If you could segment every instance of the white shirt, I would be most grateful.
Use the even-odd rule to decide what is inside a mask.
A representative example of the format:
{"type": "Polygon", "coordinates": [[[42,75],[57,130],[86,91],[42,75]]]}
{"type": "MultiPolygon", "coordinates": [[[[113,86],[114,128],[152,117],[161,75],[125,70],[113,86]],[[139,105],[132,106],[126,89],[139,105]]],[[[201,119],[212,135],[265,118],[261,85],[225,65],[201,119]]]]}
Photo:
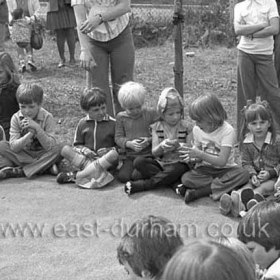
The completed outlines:
{"type": "MultiPolygon", "coordinates": [[[[246,0],[235,5],[234,12],[234,24],[240,24],[253,25],[263,23],[268,23],[272,18],[279,17],[276,1],[274,0],[246,0]]],[[[254,38],[252,39],[242,35],[239,43],[237,47],[240,50],[250,54],[258,54],[271,55],[273,52],[273,47],[274,43],[272,35],[267,37],[261,38],[254,38]]]]}

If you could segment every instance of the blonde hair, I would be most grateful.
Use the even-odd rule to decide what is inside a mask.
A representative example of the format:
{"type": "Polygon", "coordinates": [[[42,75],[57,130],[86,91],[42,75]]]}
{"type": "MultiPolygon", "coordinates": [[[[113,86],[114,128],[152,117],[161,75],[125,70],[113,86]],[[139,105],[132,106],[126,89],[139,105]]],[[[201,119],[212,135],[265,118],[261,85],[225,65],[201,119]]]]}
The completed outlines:
{"type": "Polygon", "coordinates": [[[146,91],[145,87],[141,84],[136,82],[130,81],[125,83],[120,87],[118,94],[118,99],[121,106],[124,109],[134,105],[138,105],[141,106],[144,104],[145,100],[146,91]]]}

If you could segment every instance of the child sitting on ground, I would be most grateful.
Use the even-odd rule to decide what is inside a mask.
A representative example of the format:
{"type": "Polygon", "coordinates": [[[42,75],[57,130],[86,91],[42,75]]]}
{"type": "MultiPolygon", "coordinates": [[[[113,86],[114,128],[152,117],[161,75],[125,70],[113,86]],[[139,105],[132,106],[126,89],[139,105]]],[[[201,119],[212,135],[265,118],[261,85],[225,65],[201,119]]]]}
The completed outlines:
{"type": "Polygon", "coordinates": [[[19,60],[19,72],[24,73],[26,70],[26,63],[25,59],[24,52],[26,52],[28,61],[27,62],[28,66],[30,67],[31,71],[36,71],[37,69],[33,61],[32,60],[32,51],[30,43],[31,35],[31,22],[29,18],[24,17],[23,9],[21,8],[17,8],[11,13],[13,18],[10,24],[12,26],[12,30],[11,37],[12,41],[16,43],[18,47],[22,49],[21,53],[24,55],[20,55],[19,60]]]}
{"type": "Polygon", "coordinates": [[[139,173],[134,170],[134,161],[139,155],[146,157],[151,155],[151,138],[149,126],[157,120],[159,119],[155,109],[145,109],[144,105],[146,90],[142,84],[130,81],[125,83],[119,88],[118,99],[121,106],[125,111],[119,112],[116,118],[116,128],[115,141],[119,147],[125,151],[125,159],[123,160],[123,164],[119,171],[118,178],[122,183],[139,178],[139,173]]]}
{"type": "Polygon", "coordinates": [[[280,205],[279,201],[273,200],[267,200],[259,203],[249,210],[239,223],[237,233],[239,240],[245,243],[248,249],[252,252],[254,260],[259,267],[259,273],[263,274],[262,280],[280,280],[280,240],[279,236],[280,228],[280,205]]]}
{"type": "Polygon", "coordinates": [[[188,203],[202,197],[211,195],[214,200],[219,200],[222,195],[240,187],[249,181],[249,175],[248,171],[238,166],[234,161],[234,146],[236,143],[236,137],[234,129],[226,120],[227,114],[220,100],[213,94],[208,93],[200,96],[190,105],[189,112],[190,117],[197,122],[193,129],[194,147],[183,147],[180,151],[182,158],[188,161],[193,157],[197,162],[194,169],[186,173],[182,177],[182,181],[183,185],[180,189],[180,193],[185,196],[185,202],[188,203]]]}
{"type": "Polygon", "coordinates": [[[71,163],[79,171],[69,172],[61,172],[57,177],[57,181],[59,184],[74,183],[83,188],[97,188],[102,187],[110,183],[115,178],[107,170],[111,167],[117,167],[118,163],[118,154],[115,148],[114,136],[115,134],[115,120],[107,114],[106,95],[101,89],[95,87],[90,89],[86,89],[81,97],[80,102],[81,108],[85,111],[86,116],[80,120],[75,133],[73,147],[67,145],[62,148],[61,155],[71,163]]]}
{"type": "Polygon", "coordinates": [[[167,264],[164,271],[162,279],[167,280],[241,280],[256,280],[255,271],[249,268],[247,263],[244,258],[242,258],[232,249],[214,241],[206,240],[195,240],[180,249],[171,259],[167,264]]]}
{"type": "Polygon", "coordinates": [[[165,266],[168,261],[173,255],[183,244],[183,242],[176,228],[172,222],[165,218],[150,215],[134,222],[128,231],[123,237],[117,249],[117,254],[119,262],[124,266],[127,273],[133,276],[136,276],[147,279],[160,279],[165,266]]]}
{"type": "Polygon", "coordinates": [[[9,142],[5,141],[0,141],[0,154],[9,162],[2,166],[0,172],[0,179],[12,178],[25,176],[29,178],[36,174],[41,174],[48,170],[55,175],[57,174],[57,168],[55,164],[60,158],[60,153],[61,147],[57,144],[54,136],[55,124],[53,117],[49,112],[42,108],[43,96],[43,89],[36,84],[30,83],[25,83],[18,87],[16,95],[20,110],[12,116],[10,132],[10,138],[9,142]]]}
{"type": "Polygon", "coordinates": [[[14,63],[11,57],[8,53],[0,53],[0,74],[1,72],[0,79],[0,124],[4,129],[7,141],[9,138],[10,123],[12,115],[18,111],[19,109],[18,103],[16,97],[16,92],[20,82],[14,63]]]}
{"type": "Polygon", "coordinates": [[[151,126],[152,130],[152,149],[153,157],[137,157],[134,163],[134,168],[142,175],[142,179],[135,181],[130,181],[125,184],[125,191],[128,195],[157,188],[171,187],[176,191],[178,181],[181,178],[182,174],[189,170],[189,165],[181,160],[179,152],[181,146],[186,144],[190,139],[191,127],[182,119],[183,115],[183,101],[176,89],[170,87],[163,90],[159,98],[157,108],[162,120],[157,122],[151,126]]]}
{"type": "Polygon", "coordinates": [[[275,125],[270,107],[266,101],[258,101],[254,104],[250,100],[244,110],[244,119],[242,128],[240,145],[242,166],[250,173],[250,182],[241,189],[237,191],[233,191],[230,195],[224,194],[221,199],[221,206],[220,208],[223,214],[227,215],[231,212],[235,216],[240,215],[240,212],[244,210],[248,210],[260,201],[264,200],[264,196],[268,196],[274,193],[274,186],[280,170],[280,136],[276,134],[275,125]]]}

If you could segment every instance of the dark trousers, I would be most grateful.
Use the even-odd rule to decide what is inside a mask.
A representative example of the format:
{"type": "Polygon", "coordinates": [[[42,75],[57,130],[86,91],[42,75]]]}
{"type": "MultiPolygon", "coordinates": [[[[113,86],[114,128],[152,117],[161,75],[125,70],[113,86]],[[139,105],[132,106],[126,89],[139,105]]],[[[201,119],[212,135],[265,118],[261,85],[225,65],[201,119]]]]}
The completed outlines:
{"type": "Polygon", "coordinates": [[[134,168],[140,172],[144,179],[145,180],[141,180],[143,184],[143,190],[149,190],[159,188],[171,188],[175,189],[176,186],[175,183],[180,183],[180,179],[182,175],[189,170],[189,166],[186,164],[181,162],[177,162],[172,164],[169,164],[163,167],[152,157],[144,157],[138,156],[134,161],[134,168]]]}

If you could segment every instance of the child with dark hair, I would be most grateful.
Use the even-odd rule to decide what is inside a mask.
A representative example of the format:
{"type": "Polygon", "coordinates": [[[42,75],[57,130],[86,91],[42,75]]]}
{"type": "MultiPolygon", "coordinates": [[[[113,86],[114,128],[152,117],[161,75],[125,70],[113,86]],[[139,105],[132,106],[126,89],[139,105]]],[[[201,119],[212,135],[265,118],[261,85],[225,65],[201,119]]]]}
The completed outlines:
{"type": "Polygon", "coordinates": [[[54,136],[55,124],[53,117],[49,112],[42,108],[43,96],[43,89],[36,84],[30,83],[25,83],[18,87],[16,95],[20,110],[12,116],[10,132],[10,138],[9,142],[5,141],[0,141],[0,155],[6,159],[9,163],[1,166],[0,175],[0,179],[4,179],[25,176],[29,178],[37,174],[41,174],[49,170],[53,173],[57,173],[57,168],[55,164],[60,158],[60,151],[61,147],[57,144],[54,136]]]}
{"type": "Polygon", "coordinates": [[[280,228],[280,206],[279,201],[273,200],[267,200],[259,203],[249,210],[239,223],[237,230],[238,239],[242,241],[252,253],[255,261],[263,273],[263,277],[260,279],[269,280],[280,280],[280,240],[279,236],[280,228]]]}
{"type": "Polygon", "coordinates": [[[233,250],[228,247],[211,240],[195,240],[180,249],[171,259],[166,266],[162,279],[167,280],[256,280],[256,274],[254,270],[249,268],[247,263],[244,258],[242,258],[233,250]]]}
{"type": "Polygon", "coordinates": [[[118,164],[118,154],[115,148],[114,135],[115,137],[115,120],[107,114],[106,97],[104,93],[100,88],[95,87],[90,89],[86,89],[81,97],[80,102],[81,108],[85,111],[86,116],[80,120],[75,133],[73,147],[67,145],[62,148],[61,155],[71,163],[78,171],[62,172],[57,175],[57,181],[59,184],[74,183],[83,188],[98,188],[103,187],[111,182],[114,178],[112,174],[106,170],[116,167],[118,164]]]}
{"type": "MultiPolygon", "coordinates": [[[[24,54],[25,52],[28,57],[27,60],[28,58],[27,64],[31,67],[31,71],[35,71],[37,69],[33,62],[32,61],[32,55],[31,53],[32,51],[30,43],[31,33],[31,21],[25,17],[24,18],[24,13],[22,8],[17,8],[11,13],[13,18],[10,24],[12,26],[12,30],[11,37],[12,41],[16,43],[18,47],[22,49],[20,52],[24,54]]],[[[26,70],[26,62],[25,55],[20,55],[19,60],[20,67],[19,68],[19,72],[24,73],[26,70]]]]}
{"type": "Polygon", "coordinates": [[[193,129],[193,133],[194,143],[193,147],[182,147],[181,151],[182,157],[188,161],[193,157],[196,161],[196,166],[190,171],[185,173],[182,177],[183,189],[180,193],[184,195],[186,204],[202,197],[211,195],[214,200],[219,200],[223,194],[239,188],[249,181],[249,175],[248,171],[238,166],[234,159],[234,147],[236,143],[236,136],[234,128],[227,121],[227,114],[221,102],[216,95],[208,93],[200,96],[190,104],[189,115],[196,123],[193,129]]]}
{"type": "Polygon", "coordinates": [[[147,279],[160,279],[163,271],[166,264],[173,255],[183,244],[183,242],[173,223],[166,218],[150,215],[134,222],[128,231],[123,237],[117,249],[117,254],[119,262],[124,266],[128,274],[147,279]]]}
{"type": "Polygon", "coordinates": [[[10,123],[12,115],[18,111],[19,109],[18,103],[16,97],[16,92],[18,87],[20,83],[16,68],[13,61],[11,57],[8,53],[1,53],[0,56],[0,124],[4,129],[7,141],[9,139],[9,135],[10,123]]]}
{"type": "Polygon", "coordinates": [[[241,189],[237,191],[233,191],[230,196],[228,194],[224,194],[221,199],[221,210],[223,214],[228,214],[230,211],[235,217],[239,215],[241,211],[248,210],[256,204],[275,192],[275,184],[279,175],[280,169],[280,135],[276,134],[275,124],[269,104],[265,101],[260,101],[260,100],[255,103],[248,101],[248,105],[244,109],[244,119],[241,133],[241,140],[240,144],[241,154],[241,160],[243,168],[249,172],[250,176],[250,181],[241,189]]]}

